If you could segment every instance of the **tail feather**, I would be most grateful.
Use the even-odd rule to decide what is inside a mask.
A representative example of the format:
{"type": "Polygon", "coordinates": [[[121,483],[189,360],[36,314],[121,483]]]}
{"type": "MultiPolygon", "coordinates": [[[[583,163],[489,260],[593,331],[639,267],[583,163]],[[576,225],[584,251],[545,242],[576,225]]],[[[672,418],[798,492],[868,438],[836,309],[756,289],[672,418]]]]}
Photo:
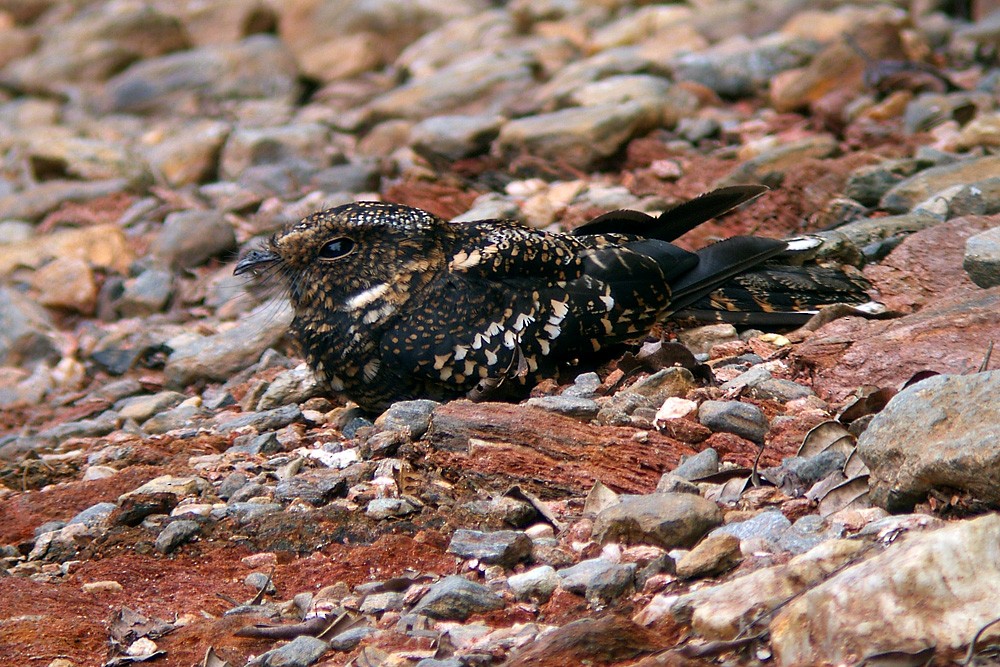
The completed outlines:
{"type": "Polygon", "coordinates": [[[572,234],[576,236],[611,233],[639,236],[667,241],[673,241],[697,226],[759,196],[769,188],[761,185],[739,185],[716,189],[664,211],[657,219],[642,212],[630,210],[613,211],[599,216],[573,230],[572,234]]]}

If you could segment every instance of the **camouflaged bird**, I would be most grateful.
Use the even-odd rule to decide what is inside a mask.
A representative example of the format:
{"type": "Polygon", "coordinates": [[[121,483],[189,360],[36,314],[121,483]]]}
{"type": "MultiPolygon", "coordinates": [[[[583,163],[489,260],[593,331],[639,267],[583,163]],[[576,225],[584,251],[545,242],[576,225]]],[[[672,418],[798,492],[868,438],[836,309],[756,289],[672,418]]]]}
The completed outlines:
{"type": "Polygon", "coordinates": [[[378,202],[358,202],[315,213],[269,239],[262,248],[247,253],[234,270],[279,280],[287,290],[295,313],[291,330],[312,370],[331,391],[342,393],[367,410],[381,410],[395,400],[422,398],[444,399],[487,393],[506,381],[529,385],[556,372],[559,365],[594,356],[601,348],[645,335],[659,318],[683,310],[711,318],[790,325],[802,319],[796,312],[831,303],[867,301],[864,281],[835,269],[773,265],[789,249],[786,241],[746,236],[734,237],[691,253],[670,243],[681,234],[766,190],[758,185],[720,189],[675,207],[657,218],[635,211],[617,211],[600,216],[567,234],[541,232],[507,220],[449,223],[417,208],[378,202]]]}

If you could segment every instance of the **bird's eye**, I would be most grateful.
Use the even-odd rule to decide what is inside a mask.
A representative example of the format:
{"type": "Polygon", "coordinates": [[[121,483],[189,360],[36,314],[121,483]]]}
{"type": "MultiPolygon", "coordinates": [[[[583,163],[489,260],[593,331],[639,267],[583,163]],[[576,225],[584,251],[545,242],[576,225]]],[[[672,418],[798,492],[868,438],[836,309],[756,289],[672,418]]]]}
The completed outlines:
{"type": "Polygon", "coordinates": [[[331,260],[343,257],[351,253],[355,246],[355,242],[349,238],[343,237],[339,237],[326,242],[321,248],[319,252],[319,258],[324,259],[331,260]]]}

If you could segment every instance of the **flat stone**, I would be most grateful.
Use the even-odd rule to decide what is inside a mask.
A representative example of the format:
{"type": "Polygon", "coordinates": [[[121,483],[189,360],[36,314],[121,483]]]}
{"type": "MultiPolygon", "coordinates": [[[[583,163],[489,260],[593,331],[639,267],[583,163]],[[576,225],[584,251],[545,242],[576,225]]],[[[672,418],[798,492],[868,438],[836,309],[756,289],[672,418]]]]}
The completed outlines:
{"type": "Polygon", "coordinates": [[[923,380],[897,394],[873,420],[859,439],[857,451],[870,470],[871,502],[892,512],[907,511],[924,499],[929,491],[939,489],[948,493],[965,492],[977,500],[995,506],[1000,504],[1000,494],[992,472],[1000,463],[1000,404],[995,399],[1000,388],[1000,370],[968,375],[940,375],[923,380]],[[921,447],[913,447],[913,442],[921,442],[921,447]]]}
{"type": "Polygon", "coordinates": [[[716,575],[732,569],[741,560],[740,539],[736,536],[725,533],[714,533],[700,542],[694,548],[679,559],[676,564],[676,573],[679,577],[687,579],[699,577],[716,575]]]}
{"type": "Polygon", "coordinates": [[[218,381],[228,380],[231,376],[256,362],[265,350],[275,345],[286,333],[292,317],[291,307],[277,307],[272,302],[259,307],[246,316],[234,327],[214,335],[191,340],[175,347],[169,356],[164,370],[169,386],[184,387],[199,379],[218,381]]]}
{"type": "Polygon", "coordinates": [[[590,601],[607,603],[620,597],[633,583],[637,567],[635,563],[620,564],[599,558],[584,560],[573,566],[557,571],[562,589],[570,592],[582,594],[590,601]]]}
{"type": "Polygon", "coordinates": [[[365,512],[367,516],[375,520],[379,520],[407,515],[417,511],[418,509],[413,503],[406,499],[402,498],[377,498],[370,501],[367,506],[365,512]]]}
{"type": "Polygon", "coordinates": [[[86,261],[73,257],[57,258],[37,270],[32,277],[31,284],[38,293],[38,301],[45,306],[77,312],[86,315],[93,315],[97,300],[97,288],[93,272],[86,261]]]}
{"type": "Polygon", "coordinates": [[[503,607],[504,603],[502,599],[485,586],[468,580],[458,575],[451,575],[433,585],[427,593],[414,608],[413,612],[441,620],[456,620],[463,621],[473,614],[495,610],[503,607]]]}
{"type": "Polygon", "coordinates": [[[694,544],[707,532],[722,522],[722,514],[716,504],[700,496],[684,493],[657,493],[643,496],[623,496],[621,502],[601,511],[595,519],[593,530],[593,539],[601,543],[619,541],[631,544],[651,544],[667,549],[688,547],[694,544]]]}
{"type": "Polygon", "coordinates": [[[124,280],[122,294],[114,303],[115,310],[123,317],[144,317],[162,311],[166,306],[173,292],[173,276],[171,272],[154,268],[143,271],[137,277],[124,280]]]}
{"type": "Polygon", "coordinates": [[[239,127],[229,135],[220,157],[219,171],[220,180],[237,180],[242,173],[253,166],[277,163],[289,159],[302,161],[316,169],[329,166],[331,157],[329,150],[329,129],[320,123],[293,123],[269,127],[239,127]]]}
{"type": "Polygon", "coordinates": [[[710,401],[702,402],[698,414],[700,423],[716,432],[732,433],[758,443],[763,442],[770,426],[764,413],[755,405],[738,401],[710,401]]]}
{"type": "Polygon", "coordinates": [[[719,535],[726,534],[734,536],[740,540],[763,539],[770,542],[774,542],[778,539],[779,535],[791,526],[791,522],[779,511],[764,511],[751,518],[744,521],[730,523],[719,527],[712,531],[711,535],[719,535]]]}
{"type": "Polygon", "coordinates": [[[524,117],[504,123],[496,143],[496,148],[500,153],[511,156],[525,152],[548,159],[557,160],[578,168],[587,169],[616,152],[629,140],[653,126],[645,106],[638,102],[631,101],[621,104],[607,104],[565,109],[546,114],[524,117]]]}
{"type": "Polygon", "coordinates": [[[259,432],[275,430],[302,419],[302,410],[296,405],[288,405],[277,408],[245,414],[219,423],[217,429],[224,433],[247,429],[255,430],[259,432]]]}
{"type": "Polygon", "coordinates": [[[89,527],[97,526],[105,521],[117,507],[115,503],[103,502],[91,506],[78,513],[67,522],[67,525],[72,524],[83,524],[89,527]]]}
{"type": "Polygon", "coordinates": [[[918,203],[951,186],[973,183],[990,178],[1000,177],[1000,155],[965,159],[959,162],[926,169],[915,174],[895,186],[882,197],[879,207],[893,213],[904,213],[911,210],[918,203]]]}
{"type": "Polygon", "coordinates": [[[529,398],[527,404],[544,410],[580,419],[587,420],[596,417],[600,409],[598,403],[591,399],[560,395],[558,396],[546,396],[529,398]]]}
{"type": "Polygon", "coordinates": [[[169,475],[165,475],[153,479],[133,490],[122,495],[119,499],[140,495],[147,495],[161,493],[168,493],[181,498],[196,495],[212,487],[206,480],[199,477],[176,477],[169,475]]]}
{"type": "Polygon", "coordinates": [[[27,365],[45,359],[53,359],[59,356],[54,338],[51,337],[52,324],[48,313],[31,299],[9,287],[0,286],[0,364],[9,365],[27,365]]]}
{"type": "Polygon", "coordinates": [[[498,564],[508,568],[512,567],[518,562],[530,557],[532,546],[531,540],[523,531],[499,531],[485,532],[472,530],[460,529],[455,531],[448,546],[447,551],[463,558],[474,558],[485,563],[498,564]]]}
{"type": "Polygon", "coordinates": [[[674,475],[687,480],[692,480],[718,472],[719,464],[719,456],[717,451],[711,447],[686,458],[672,471],[674,475]]]}
{"type": "Polygon", "coordinates": [[[182,393],[166,390],[155,394],[131,397],[122,401],[116,408],[121,418],[132,419],[141,424],[155,415],[179,404],[188,398],[182,393]]]}
{"type": "Polygon", "coordinates": [[[478,115],[436,116],[425,119],[414,126],[410,132],[410,141],[417,152],[427,152],[439,155],[449,159],[455,160],[486,152],[491,142],[498,135],[505,118],[496,114],[482,114],[478,115]]]}

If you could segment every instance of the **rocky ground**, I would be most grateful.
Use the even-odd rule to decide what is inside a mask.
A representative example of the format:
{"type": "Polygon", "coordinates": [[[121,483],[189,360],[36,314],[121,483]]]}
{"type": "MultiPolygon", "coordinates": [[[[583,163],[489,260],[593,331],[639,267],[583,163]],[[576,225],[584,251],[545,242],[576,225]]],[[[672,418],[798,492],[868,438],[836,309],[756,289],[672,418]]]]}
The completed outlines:
{"type": "Polygon", "coordinates": [[[90,2],[0,1],[0,664],[63,667],[153,661],[170,665],[375,666],[817,664],[983,664],[994,658],[1000,611],[1000,492],[1000,373],[990,351],[1000,332],[1000,74],[995,67],[1000,24],[995,2],[971,3],[972,16],[948,12],[953,3],[700,0],[663,6],[612,0],[469,0],[90,2]],[[690,248],[735,233],[819,235],[821,260],[861,268],[888,312],[878,318],[845,309],[823,313],[800,331],[768,332],[664,324],[662,338],[595,372],[541,385],[524,404],[401,402],[373,420],[317,388],[285,338],[288,306],[231,275],[238,249],[317,209],[367,197],[416,205],[448,218],[514,217],[534,227],[565,230],[609,209],[656,211],[718,185],[752,182],[773,187],[765,196],[681,239],[690,248]]]}

